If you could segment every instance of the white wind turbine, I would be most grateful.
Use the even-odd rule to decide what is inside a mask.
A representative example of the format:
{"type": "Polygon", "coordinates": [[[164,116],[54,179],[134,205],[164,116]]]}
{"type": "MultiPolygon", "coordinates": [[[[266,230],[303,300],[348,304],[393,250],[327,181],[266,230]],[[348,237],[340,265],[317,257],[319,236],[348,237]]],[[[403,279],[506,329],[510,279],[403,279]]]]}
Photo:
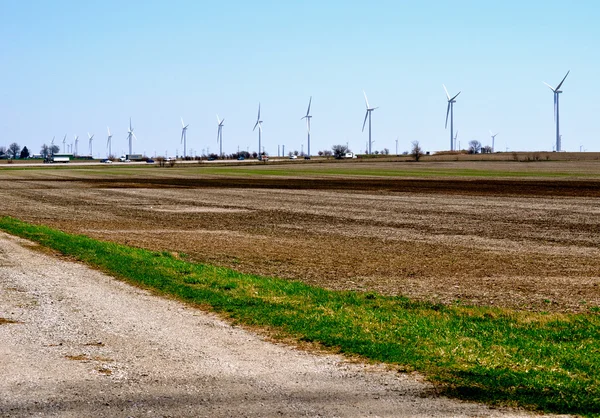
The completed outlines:
{"type": "Polygon", "coordinates": [[[66,150],[66,141],[67,135],[66,133],[63,139],[63,145],[62,152],[64,153],[68,152],[66,150]]]}
{"type": "Polygon", "coordinates": [[[222,132],[224,124],[224,119],[221,120],[217,114],[218,129],[217,136],[217,142],[219,143],[219,147],[220,153],[218,154],[222,157],[223,156],[222,149],[222,132]]]}
{"type": "Polygon", "coordinates": [[[556,151],[559,152],[561,151],[561,138],[559,126],[559,94],[563,92],[560,89],[565,80],[571,71],[569,70],[561,81],[556,88],[554,88],[548,84],[544,82],[544,84],[552,90],[554,94],[554,117],[556,125],[556,151]]]}
{"type": "Polygon", "coordinates": [[[93,156],[93,142],[94,134],[90,135],[89,131],[88,133],[89,143],[89,148],[90,156],[93,156]]]}
{"type": "Polygon", "coordinates": [[[301,120],[306,119],[307,123],[307,127],[308,145],[308,153],[307,155],[309,159],[311,157],[310,146],[310,121],[312,117],[310,114],[311,103],[312,101],[312,95],[309,100],[308,108],[305,116],[301,118],[301,120]]]}
{"type": "Polygon", "coordinates": [[[137,138],[134,133],[134,129],[132,127],[131,117],[130,120],[129,128],[128,132],[128,136],[129,154],[130,156],[133,152],[132,151],[132,140],[135,139],[137,140],[137,138]]]}
{"type": "Polygon", "coordinates": [[[108,126],[107,127],[108,136],[107,138],[108,156],[106,157],[111,157],[112,155],[111,147],[112,143],[112,135],[108,126]]]}
{"type": "Polygon", "coordinates": [[[182,129],[181,140],[181,144],[182,142],[184,147],[183,150],[183,155],[184,159],[186,157],[187,143],[187,130],[189,126],[189,124],[187,125],[185,125],[183,120],[181,116],[182,129]]]}
{"type": "Polygon", "coordinates": [[[492,153],[495,152],[495,137],[500,133],[493,134],[491,130],[489,132],[491,136],[492,140],[492,153]]]}
{"type": "Polygon", "coordinates": [[[54,146],[55,136],[53,136],[53,138],[51,142],[50,153],[52,155],[54,154],[53,150],[54,146]]]}
{"type": "Polygon", "coordinates": [[[259,148],[258,153],[258,159],[262,161],[261,146],[261,142],[262,124],[263,122],[260,117],[260,103],[259,101],[257,121],[254,126],[253,131],[258,127],[259,148]]]}
{"type": "Polygon", "coordinates": [[[450,139],[451,151],[454,151],[454,143],[453,138],[454,140],[453,123],[453,105],[456,101],[457,96],[462,92],[459,91],[455,96],[451,97],[450,96],[444,84],[443,83],[443,87],[445,91],[447,98],[448,102],[446,120],[445,127],[447,130],[448,118],[449,114],[450,116],[451,124],[450,135],[450,139]]]}
{"type": "Polygon", "coordinates": [[[78,155],[78,141],[79,143],[78,137],[79,139],[78,135],[74,135],[74,142],[75,146],[74,151],[75,149],[74,155],[78,155]]]}
{"type": "Polygon", "coordinates": [[[368,153],[371,154],[372,141],[371,136],[371,112],[379,108],[377,107],[371,108],[369,105],[367,97],[365,92],[363,90],[364,98],[365,96],[366,110],[365,119],[364,119],[362,131],[364,132],[365,125],[368,117],[369,123],[369,134],[368,149],[368,153]]]}

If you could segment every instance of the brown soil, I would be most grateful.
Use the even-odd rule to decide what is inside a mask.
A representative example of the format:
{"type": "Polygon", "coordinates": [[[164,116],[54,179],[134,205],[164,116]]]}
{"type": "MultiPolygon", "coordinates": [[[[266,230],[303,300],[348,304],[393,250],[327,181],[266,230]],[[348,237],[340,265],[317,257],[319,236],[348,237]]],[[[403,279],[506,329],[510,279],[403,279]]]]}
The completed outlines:
{"type": "Polygon", "coordinates": [[[589,179],[414,179],[390,177],[324,176],[278,177],[262,176],[214,176],[177,168],[144,170],[128,175],[103,175],[87,170],[43,170],[7,175],[0,192],[0,213],[93,237],[152,249],[186,253],[191,259],[230,267],[240,271],[285,277],[333,289],[373,290],[378,292],[440,302],[498,306],[532,310],[583,312],[600,305],[600,205],[600,181],[589,179]]]}

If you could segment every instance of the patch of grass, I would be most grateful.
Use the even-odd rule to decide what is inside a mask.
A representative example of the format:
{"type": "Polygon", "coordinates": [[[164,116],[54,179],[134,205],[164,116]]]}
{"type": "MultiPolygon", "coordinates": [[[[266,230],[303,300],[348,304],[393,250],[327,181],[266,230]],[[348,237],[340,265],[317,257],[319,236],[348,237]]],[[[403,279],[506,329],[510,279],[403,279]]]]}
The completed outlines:
{"type": "Polygon", "coordinates": [[[243,274],[229,269],[188,262],[166,252],[160,253],[95,240],[85,236],[68,234],[43,226],[32,225],[4,216],[0,221],[0,229],[44,245],[122,279],[227,315],[237,322],[274,331],[281,338],[317,344],[347,354],[397,365],[402,369],[419,371],[440,387],[443,393],[461,398],[503,405],[516,405],[535,410],[591,416],[600,415],[600,316],[594,313],[573,315],[535,313],[493,308],[470,307],[459,304],[448,306],[368,293],[330,291],[293,281],[243,274]]]}

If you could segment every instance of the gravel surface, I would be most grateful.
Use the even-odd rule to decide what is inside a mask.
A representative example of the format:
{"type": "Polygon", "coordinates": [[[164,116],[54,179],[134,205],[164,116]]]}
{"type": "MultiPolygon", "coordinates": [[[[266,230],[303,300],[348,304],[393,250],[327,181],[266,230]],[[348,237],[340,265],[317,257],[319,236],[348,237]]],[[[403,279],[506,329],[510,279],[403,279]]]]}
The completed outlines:
{"type": "Polygon", "coordinates": [[[523,411],[501,410],[435,396],[431,387],[414,376],[388,371],[383,367],[349,363],[339,356],[315,354],[271,343],[243,329],[234,327],[212,315],[133,287],[79,264],[44,255],[29,248],[34,244],[0,233],[0,416],[64,416],[68,417],[105,416],[427,416],[527,416],[523,411]]]}

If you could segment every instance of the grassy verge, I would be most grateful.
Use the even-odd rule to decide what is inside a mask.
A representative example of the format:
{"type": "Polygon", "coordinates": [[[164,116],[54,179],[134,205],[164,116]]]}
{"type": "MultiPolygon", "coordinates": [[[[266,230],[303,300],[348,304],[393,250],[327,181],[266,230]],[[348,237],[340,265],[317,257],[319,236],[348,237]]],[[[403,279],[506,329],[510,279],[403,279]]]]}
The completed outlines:
{"type": "Polygon", "coordinates": [[[0,228],[4,231],[39,243],[128,281],[228,315],[239,323],[267,328],[287,337],[321,344],[344,353],[398,365],[405,369],[421,371],[445,393],[456,397],[498,404],[520,405],[532,409],[558,413],[572,413],[589,416],[600,415],[600,317],[594,314],[580,315],[542,314],[497,309],[439,305],[412,301],[401,297],[386,297],[371,293],[343,292],[331,291],[277,278],[246,275],[232,270],[188,262],[169,253],[159,253],[96,240],[80,235],[71,235],[43,226],[32,225],[9,217],[1,217],[0,228]]]}

